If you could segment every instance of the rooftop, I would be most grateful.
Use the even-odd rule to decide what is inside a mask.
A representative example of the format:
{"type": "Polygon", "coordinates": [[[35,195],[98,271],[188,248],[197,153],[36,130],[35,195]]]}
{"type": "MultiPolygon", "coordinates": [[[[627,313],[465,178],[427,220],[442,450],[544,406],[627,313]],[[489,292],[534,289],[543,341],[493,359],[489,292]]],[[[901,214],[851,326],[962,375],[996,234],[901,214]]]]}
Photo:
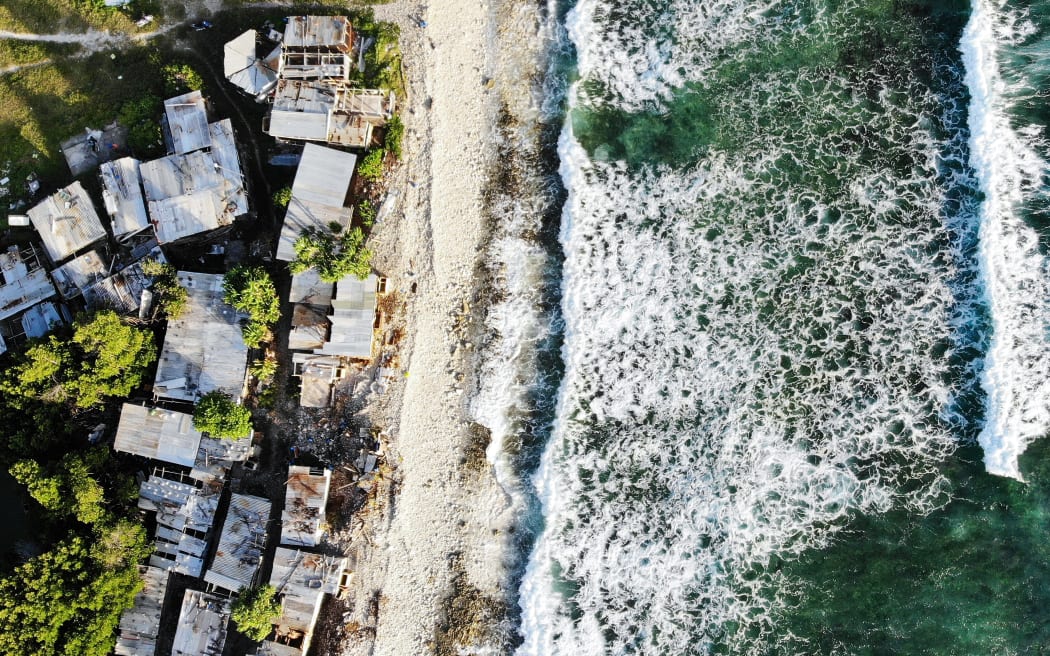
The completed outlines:
{"type": "Polygon", "coordinates": [[[134,314],[138,312],[142,301],[142,294],[152,283],[152,279],[143,273],[141,261],[137,261],[114,274],[95,283],[83,292],[85,303],[89,309],[110,308],[121,314],[134,314]]]}
{"type": "Polygon", "coordinates": [[[268,134],[280,139],[323,141],[348,147],[366,147],[371,143],[373,127],[383,125],[394,114],[393,96],[374,90],[357,89],[338,83],[280,79],[277,84],[271,111],[266,128],[268,134]]]}
{"type": "Polygon", "coordinates": [[[269,583],[277,589],[277,593],[282,599],[282,612],[277,624],[277,636],[295,638],[301,634],[303,638],[302,650],[305,654],[309,649],[310,637],[317,619],[324,594],[336,594],[347,564],[345,558],[336,558],[285,547],[278,547],[275,552],[273,566],[269,583]]]}
{"type": "Polygon", "coordinates": [[[232,83],[251,95],[257,95],[266,91],[276,83],[278,62],[280,54],[280,46],[265,58],[258,57],[257,50],[258,33],[252,29],[246,31],[234,39],[226,43],[224,49],[224,76],[232,83]]]}
{"type": "Polygon", "coordinates": [[[6,251],[0,252],[0,320],[7,319],[48,298],[54,296],[56,292],[46,271],[41,268],[35,252],[31,247],[21,252],[17,246],[9,246],[6,251]]]}
{"type": "Polygon", "coordinates": [[[28,338],[42,337],[51,331],[54,326],[60,325],[69,320],[68,311],[61,311],[60,307],[49,301],[45,301],[29,308],[23,313],[20,321],[24,334],[28,338]]]}
{"type": "Polygon", "coordinates": [[[363,281],[352,275],[348,275],[337,283],[335,297],[332,302],[333,311],[329,316],[331,323],[330,338],[323,348],[315,352],[320,354],[341,356],[356,359],[371,359],[376,304],[377,276],[371,275],[363,281]]]}
{"type": "Polygon", "coordinates": [[[293,306],[293,311],[288,348],[293,351],[309,351],[322,348],[327,337],[329,324],[325,307],[298,303],[293,306]]]}
{"type": "Polygon", "coordinates": [[[48,254],[53,262],[57,263],[80,250],[106,237],[106,232],[100,221],[90,197],[79,181],[75,182],[50,196],[29,210],[28,214],[43,243],[48,254]]]}
{"type": "Polygon", "coordinates": [[[263,641],[255,652],[255,656],[302,656],[302,651],[298,648],[272,641],[263,641]]]}
{"type": "Polygon", "coordinates": [[[321,526],[325,518],[325,510],[330,486],[331,472],[326,469],[317,470],[302,466],[290,466],[286,488],[286,498],[282,517],[281,544],[312,547],[317,545],[323,534],[321,526]]]}
{"type": "Polygon", "coordinates": [[[327,230],[330,223],[335,223],[345,228],[351,220],[353,210],[344,206],[357,159],[355,155],[314,144],[306,144],[293,184],[291,197],[285,217],[277,250],[277,260],[290,261],[295,258],[294,245],[298,237],[307,229],[327,230]]]}
{"type": "Polygon", "coordinates": [[[172,648],[172,656],[221,656],[226,639],[230,614],[229,601],[218,596],[195,590],[186,590],[183,600],[178,625],[172,648]]]}
{"type": "Polygon", "coordinates": [[[202,93],[198,89],[164,101],[165,115],[175,154],[183,154],[203,148],[210,145],[210,135],[208,130],[207,109],[202,93]]]}
{"type": "Polygon", "coordinates": [[[169,321],[159,360],[153,391],[159,397],[194,402],[201,396],[215,390],[222,390],[236,398],[241,396],[246,374],[248,347],[244,344],[240,324],[241,314],[223,301],[222,275],[179,271],[178,280],[188,291],[187,303],[179,317],[169,321]]]}
{"type": "Polygon", "coordinates": [[[115,649],[116,656],[153,656],[156,649],[156,638],[160,628],[161,615],[169,576],[169,571],[149,566],[139,566],[139,571],[144,584],[143,590],[136,595],[133,606],[122,613],[119,624],[119,634],[115,649]]]}
{"type": "Polygon", "coordinates": [[[91,250],[71,260],[65,264],[53,270],[51,274],[59,293],[66,299],[70,299],[80,295],[87,288],[106,276],[107,267],[96,250],[91,250]]]}
{"type": "Polygon", "coordinates": [[[146,229],[150,226],[143,195],[139,161],[129,156],[115,161],[105,163],[100,166],[100,174],[103,186],[102,196],[106,211],[110,217],[114,236],[119,239],[146,229]]]}
{"type": "Polygon", "coordinates": [[[324,307],[329,307],[334,291],[334,284],[322,281],[314,268],[292,276],[290,290],[288,298],[289,302],[295,304],[306,304],[324,307]]]}
{"type": "Polygon", "coordinates": [[[242,588],[252,587],[262,559],[265,545],[271,502],[264,498],[240,494],[233,494],[214,558],[210,567],[204,576],[204,581],[235,593],[242,588]]]}
{"type": "Polygon", "coordinates": [[[348,52],[352,45],[352,28],[347,17],[343,16],[293,16],[288,18],[282,43],[286,49],[333,49],[348,52]]]}
{"type": "Polygon", "coordinates": [[[181,482],[152,475],[140,485],[139,509],[157,512],[156,551],[150,558],[150,565],[164,569],[172,569],[181,573],[196,577],[200,576],[207,547],[205,539],[212,526],[218,506],[221,489],[206,485],[200,487],[193,483],[181,482]]]}
{"type": "Polygon", "coordinates": [[[201,440],[201,433],[194,428],[192,415],[161,408],[153,408],[125,403],[122,409],[113,448],[117,450],[188,467],[193,467],[201,440]]]}

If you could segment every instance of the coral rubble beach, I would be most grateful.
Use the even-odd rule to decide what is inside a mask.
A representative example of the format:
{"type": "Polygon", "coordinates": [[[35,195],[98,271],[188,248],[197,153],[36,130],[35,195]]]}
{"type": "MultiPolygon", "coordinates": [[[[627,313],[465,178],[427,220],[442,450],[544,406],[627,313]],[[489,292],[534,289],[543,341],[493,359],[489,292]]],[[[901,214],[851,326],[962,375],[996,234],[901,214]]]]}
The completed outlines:
{"type": "Polygon", "coordinates": [[[376,265],[407,300],[407,334],[399,352],[402,377],[368,411],[391,437],[394,489],[383,495],[363,523],[341,537],[356,561],[350,613],[345,617],[344,655],[456,653],[459,647],[504,644],[507,636],[496,635],[515,599],[507,594],[508,566],[514,556],[506,537],[515,518],[513,507],[484,458],[485,434],[468,416],[468,401],[477,384],[481,330],[487,284],[481,260],[490,237],[484,194],[497,163],[499,111],[528,106],[529,85],[519,77],[523,68],[540,62],[535,27],[537,7],[440,0],[424,8],[402,1],[375,7],[377,19],[400,23],[408,93],[402,112],[406,126],[405,157],[389,187],[402,195],[393,215],[382,219],[373,235],[376,265]],[[499,72],[509,77],[499,49],[515,50],[517,85],[499,83],[499,72]]]}

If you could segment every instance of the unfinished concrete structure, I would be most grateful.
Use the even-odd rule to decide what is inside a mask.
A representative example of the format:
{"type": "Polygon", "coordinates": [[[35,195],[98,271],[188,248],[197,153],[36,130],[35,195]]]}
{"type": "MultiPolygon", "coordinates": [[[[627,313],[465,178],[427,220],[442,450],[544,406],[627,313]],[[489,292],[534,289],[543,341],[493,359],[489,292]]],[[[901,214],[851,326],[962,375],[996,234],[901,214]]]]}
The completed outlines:
{"type": "Polygon", "coordinates": [[[79,182],[75,182],[50,196],[29,210],[28,214],[33,225],[40,237],[47,253],[53,263],[58,264],[70,256],[106,238],[107,233],[102,225],[89,195],[79,182]]]}
{"type": "Polygon", "coordinates": [[[285,79],[324,79],[347,80],[352,66],[353,29],[346,16],[293,16],[288,18],[282,41],[277,72],[279,77],[285,79]]]}
{"type": "Polygon", "coordinates": [[[207,540],[217,511],[222,485],[204,484],[186,477],[179,481],[173,480],[154,474],[140,484],[139,509],[156,512],[157,529],[154,554],[150,558],[150,565],[156,567],[196,577],[200,576],[207,551],[207,540]]]}
{"type": "Polygon", "coordinates": [[[204,577],[204,581],[233,593],[253,586],[264,553],[271,502],[264,498],[241,494],[233,494],[213,561],[204,577]]]}
{"type": "Polygon", "coordinates": [[[119,633],[115,647],[115,655],[120,656],[154,656],[156,649],[156,639],[160,629],[161,616],[170,572],[166,570],[150,566],[138,566],[145,587],[136,595],[133,606],[122,613],[119,624],[119,633]]]}
{"type": "Polygon", "coordinates": [[[270,113],[263,126],[266,133],[280,140],[319,141],[352,148],[368,148],[372,142],[374,128],[383,126],[394,115],[394,96],[377,90],[358,89],[347,85],[289,79],[280,79],[277,84],[270,113]]]}
{"type": "Polygon", "coordinates": [[[59,294],[64,298],[68,300],[81,295],[83,291],[107,276],[107,267],[96,250],[91,250],[52,270],[51,275],[59,294]]]}
{"type": "Polygon", "coordinates": [[[208,138],[201,147],[209,147],[208,151],[198,150],[174,155],[143,163],[140,170],[150,218],[160,244],[166,244],[231,225],[234,219],[248,212],[248,203],[232,128],[229,118],[205,126],[203,132],[208,138]]]}
{"type": "Polygon", "coordinates": [[[139,160],[130,157],[126,157],[114,161],[105,163],[100,166],[100,176],[103,186],[102,197],[106,211],[110,218],[113,235],[119,240],[123,240],[150,227],[143,194],[139,160]]]}
{"type": "Polygon", "coordinates": [[[338,594],[346,573],[347,563],[346,559],[311,553],[281,546],[276,549],[269,584],[275,587],[282,602],[282,610],[276,626],[277,639],[293,644],[304,654],[308,653],[313,632],[325,594],[338,594]]]}
{"type": "Polygon", "coordinates": [[[179,271],[178,280],[188,291],[187,302],[178,318],[170,320],[158,363],[153,393],[158,397],[193,402],[201,396],[215,390],[221,390],[238,399],[242,396],[246,378],[248,348],[243,341],[240,321],[247,318],[223,301],[222,275],[179,271]]]}
{"type": "Polygon", "coordinates": [[[282,49],[279,45],[263,58],[258,55],[258,33],[253,29],[249,29],[224,45],[224,75],[227,80],[247,93],[254,96],[268,92],[276,83],[282,49]]]}
{"type": "Polygon", "coordinates": [[[322,527],[325,520],[325,512],[331,480],[331,471],[326,469],[314,469],[303,466],[290,466],[288,475],[285,504],[281,519],[281,544],[309,547],[314,547],[319,543],[323,535],[322,527]]]}
{"type": "Polygon", "coordinates": [[[187,590],[183,599],[178,625],[172,648],[172,656],[221,656],[225,645],[230,615],[230,601],[218,596],[195,590],[187,590]]]}
{"type": "Polygon", "coordinates": [[[353,210],[345,205],[357,158],[352,154],[313,144],[306,144],[292,187],[291,196],[282,228],[276,254],[277,260],[290,261],[295,259],[294,245],[297,239],[307,230],[329,230],[330,224],[335,224],[344,229],[349,225],[353,210]]]}

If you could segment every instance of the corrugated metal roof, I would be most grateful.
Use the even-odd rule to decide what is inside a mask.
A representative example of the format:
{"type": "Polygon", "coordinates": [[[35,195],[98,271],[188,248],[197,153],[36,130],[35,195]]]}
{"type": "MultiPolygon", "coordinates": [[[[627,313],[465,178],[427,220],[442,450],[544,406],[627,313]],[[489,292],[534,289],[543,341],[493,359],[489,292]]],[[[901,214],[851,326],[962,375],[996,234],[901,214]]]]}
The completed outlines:
{"type": "Polygon", "coordinates": [[[264,552],[271,503],[268,499],[247,495],[233,494],[214,559],[204,577],[204,581],[233,592],[252,586],[264,552]]]}
{"type": "Polygon", "coordinates": [[[152,475],[140,485],[139,508],[157,513],[157,524],[181,531],[191,530],[206,534],[211,528],[219,502],[219,494],[210,487],[200,487],[152,475]]]}
{"type": "Polygon", "coordinates": [[[121,239],[150,227],[143,195],[140,171],[140,163],[137,159],[126,157],[115,161],[103,163],[100,167],[100,174],[103,185],[103,201],[107,212],[111,219],[114,236],[121,239]]]}
{"type": "Polygon", "coordinates": [[[363,281],[350,274],[337,283],[335,298],[332,302],[333,312],[329,315],[331,327],[329,340],[322,349],[315,351],[320,354],[335,355],[359,359],[370,359],[375,317],[377,278],[374,274],[363,281]]]}
{"type": "Polygon", "coordinates": [[[277,623],[277,635],[287,635],[294,632],[304,633],[303,652],[308,651],[311,636],[325,594],[335,594],[347,563],[345,559],[304,552],[297,549],[278,547],[275,552],[272,571],[269,583],[276,588],[282,599],[282,613],[277,623]]]}
{"type": "Polygon", "coordinates": [[[193,468],[201,441],[201,433],[194,428],[192,415],[161,408],[152,408],[126,403],[122,409],[113,448],[118,451],[130,453],[193,468]]]}
{"type": "Polygon", "coordinates": [[[56,291],[46,271],[40,267],[36,256],[31,248],[24,253],[16,246],[11,246],[5,251],[0,253],[0,307],[0,320],[9,318],[46,299],[55,295],[56,291]]]}
{"type": "Polygon", "coordinates": [[[42,302],[26,310],[20,319],[24,334],[28,338],[42,337],[49,333],[56,326],[64,324],[63,315],[55,304],[51,302],[42,302]]]}
{"type": "Polygon", "coordinates": [[[303,652],[300,649],[276,642],[268,641],[263,641],[256,651],[254,656],[302,656],[303,652]]]}
{"type": "Polygon", "coordinates": [[[322,347],[327,337],[329,324],[324,307],[302,304],[295,304],[293,308],[292,325],[289,334],[289,341],[288,348],[293,351],[308,351],[322,347]]]}
{"type": "Polygon", "coordinates": [[[66,299],[70,299],[80,295],[82,291],[105,277],[108,269],[96,250],[91,250],[71,260],[65,264],[53,270],[51,274],[59,293],[66,299]]]}
{"type": "Polygon", "coordinates": [[[155,652],[155,641],[159,631],[169,572],[163,569],[147,566],[139,566],[139,571],[145,587],[134,598],[133,606],[122,613],[119,624],[119,634],[114,652],[119,656],[152,656],[155,652]]]}
{"type": "Polygon", "coordinates": [[[179,620],[172,648],[172,656],[221,656],[226,639],[230,613],[229,601],[217,596],[194,590],[187,590],[182,603],[179,620]]]}
{"type": "Polygon", "coordinates": [[[292,188],[292,193],[279,240],[276,257],[283,261],[291,261],[295,259],[294,243],[306,229],[328,230],[329,223],[336,223],[345,228],[351,220],[353,210],[344,206],[357,158],[352,154],[313,144],[306,144],[292,188]]]}
{"type": "Polygon", "coordinates": [[[313,113],[290,110],[276,110],[271,111],[267,133],[275,138],[320,141],[325,141],[327,136],[328,113],[313,113]]]}
{"type": "Polygon", "coordinates": [[[325,307],[329,305],[333,295],[335,285],[321,280],[318,273],[314,268],[292,276],[288,301],[294,304],[307,304],[325,307]]]}
{"type": "Polygon", "coordinates": [[[325,518],[325,508],[329,492],[331,472],[327,469],[317,470],[302,466],[291,466],[289,470],[289,475],[286,485],[286,494],[285,505],[282,515],[281,544],[316,547],[322,536],[321,526],[325,518]]]}
{"type": "Polygon", "coordinates": [[[78,251],[106,237],[106,232],[101,223],[88,193],[78,181],[60,190],[29,210],[28,214],[44,245],[53,262],[57,263],[78,251]]]}
{"type": "Polygon", "coordinates": [[[165,112],[176,155],[183,154],[206,147],[210,145],[210,135],[208,129],[207,112],[205,102],[202,94],[198,89],[164,101],[165,112]]]}
{"type": "Polygon", "coordinates": [[[268,60],[257,57],[257,32],[253,30],[248,30],[224,45],[224,75],[233,84],[241,88],[248,93],[255,95],[262,93],[277,82],[277,71],[269,64],[268,60]]]}
{"type": "Polygon", "coordinates": [[[352,31],[349,20],[344,16],[293,16],[288,18],[282,42],[286,49],[297,48],[307,49],[314,48],[332,48],[349,50],[351,45],[352,31]]]}
{"type": "Polygon", "coordinates": [[[161,397],[194,402],[200,396],[215,390],[223,390],[238,399],[241,395],[246,373],[248,347],[244,344],[240,324],[242,315],[224,302],[221,275],[179,271],[178,279],[188,292],[187,302],[179,317],[169,321],[159,360],[153,393],[161,397]],[[182,382],[180,386],[161,384],[172,380],[182,382]]]}
{"type": "Polygon", "coordinates": [[[142,272],[140,260],[109,277],[99,281],[83,291],[85,303],[88,309],[110,308],[122,314],[137,314],[140,305],[143,291],[152,283],[151,279],[142,272]]]}

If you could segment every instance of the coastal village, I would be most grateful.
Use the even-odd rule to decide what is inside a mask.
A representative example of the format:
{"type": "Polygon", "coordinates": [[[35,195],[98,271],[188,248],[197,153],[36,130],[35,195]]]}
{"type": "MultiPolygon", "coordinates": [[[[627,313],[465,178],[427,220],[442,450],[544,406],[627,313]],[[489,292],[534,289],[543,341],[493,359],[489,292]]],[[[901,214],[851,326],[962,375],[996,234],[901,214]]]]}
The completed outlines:
{"type": "Polygon", "coordinates": [[[334,266],[332,260],[362,250],[365,231],[389,212],[390,203],[355,198],[354,189],[365,152],[390,156],[383,148],[400,128],[394,90],[361,88],[350,81],[376,38],[358,33],[346,16],[289,16],[284,24],[246,30],[225,45],[222,71],[232,90],[269,107],[261,129],[279,145],[278,159],[295,170],[276,242],[266,245],[242,236],[252,234],[254,191],[246,158],[253,157],[228,117],[216,116],[208,98],[198,89],[163,100],[162,132],[166,156],[142,161],[126,153],[124,125],[76,134],[62,146],[72,176],[97,175],[100,196],[77,180],[41,198],[7,221],[23,238],[0,254],[0,351],[19,350],[76,321],[81,312],[113,311],[128,323],[157,329],[158,353],[153,380],[122,404],[116,425],[101,424],[84,439],[138,459],[138,510],[150,533],[151,555],[137,566],[143,587],[119,621],[115,653],[122,656],[229,654],[228,637],[239,625],[230,618],[238,598],[263,589],[277,609],[250,654],[280,656],[331,653],[314,639],[326,600],[344,595],[353,584],[354,556],[326,539],[332,524],[359,510],[393,466],[381,432],[354,418],[350,399],[379,391],[398,376],[395,331],[388,330],[397,306],[384,278],[370,269],[366,256],[334,266]],[[236,276],[269,281],[267,270],[290,276],[283,318],[258,321],[251,308],[238,305],[236,276]],[[292,439],[279,442],[265,426],[275,370],[288,374],[301,409],[292,439]],[[218,434],[200,419],[202,406],[214,402],[236,408],[256,407],[253,423],[240,433],[218,434]]]}

